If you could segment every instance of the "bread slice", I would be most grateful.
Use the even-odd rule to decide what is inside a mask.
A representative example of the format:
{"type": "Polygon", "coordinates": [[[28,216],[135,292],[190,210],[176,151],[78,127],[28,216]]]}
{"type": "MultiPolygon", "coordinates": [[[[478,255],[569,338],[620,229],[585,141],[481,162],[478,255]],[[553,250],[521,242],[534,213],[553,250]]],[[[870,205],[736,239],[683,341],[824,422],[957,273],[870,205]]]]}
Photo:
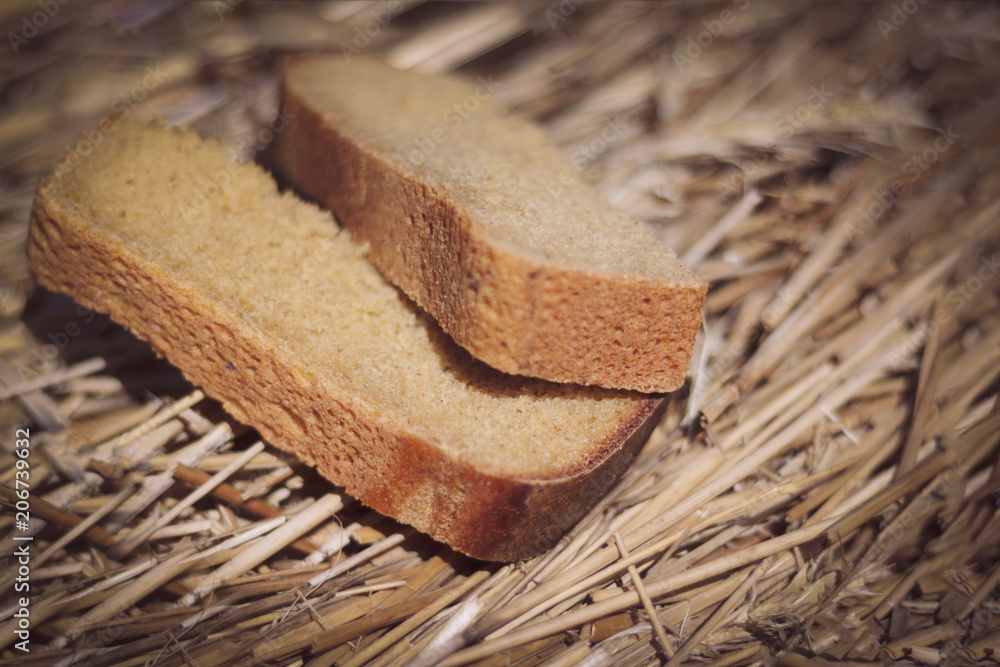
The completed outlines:
{"type": "Polygon", "coordinates": [[[495,114],[488,99],[497,84],[485,77],[476,82],[399,71],[373,60],[320,57],[290,63],[284,72],[283,101],[289,127],[277,134],[274,154],[278,170],[301,192],[325,204],[356,237],[371,244],[370,260],[392,281],[437,319],[442,328],[476,357],[501,370],[556,381],[656,392],[675,390],[683,383],[701,316],[707,286],[679,262],[647,226],[614,209],[582,181],[575,166],[549,143],[542,131],[529,123],[495,114]]]}
{"type": "Polygon", "coordinates": [[[591,506],[625,468],[652,426],[659,399],[635,393],[557,384],[503,374],[471,358],[364,260],[363,249],[322,210],[278,190],[270,176],[256,165],[231,163],[222,147],[183,131],[150,125],[119,124],[95,145],[74,151],[40,184],[32,213],[28,251],[31,270],[38,281],[112,317],[149,342],[239,420],[256,428],[272,443],[294,454],[368,505],[478,558],[501,560],[525,559],[548,546],[591,506]]]}

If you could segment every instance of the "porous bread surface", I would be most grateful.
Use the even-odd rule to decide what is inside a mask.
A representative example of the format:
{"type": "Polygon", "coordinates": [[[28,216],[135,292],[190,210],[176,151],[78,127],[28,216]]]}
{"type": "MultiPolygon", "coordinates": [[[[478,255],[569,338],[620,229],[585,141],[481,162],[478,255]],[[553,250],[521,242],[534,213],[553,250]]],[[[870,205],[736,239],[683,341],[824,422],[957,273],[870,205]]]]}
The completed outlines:
{"type": "Polygon", "coordinates": [[[277,137],[278,164],[297,187],[331,207],[356,236],[372,244],[371,259],[387,276],[439,320],[443,328],[474,355],[501,370],[561,381],[652,391],[674,390],[682,383],[697,330],[706,287],[664,247],[646,225],[615,209],[583,182],[576,167],[533,124],[496,114],[488,100],[494,86],[504,84],[485,77],[476,82],[399,71],[373,60],[320,57],[291,63],[285,71],[284,96],[291,127],[277,137]]]}
{"type": "Polygon", "coordinates": [[[586,505],[573,499],[574,490],[593,495],[612,478],[592,474],[613,462],[618,473],[629,453],[627,443],[656,403],[638,394],[556,384],[502,374],[473,359],[449,340],[364,259],[362,249],[323,211],[288,194],[279,194],[271,177],[254,165],[232,163],[220,147],[183,131],[121,123],[86,158],[71,154],[40,187],[33,215],[29,260],[40,282],[110,314],[144,337],[241,419],[260,429],[274,443],[293,451],[367,503],[481,558],[522,558],[531,532],[539,529],[544,502],[552,502],[560,528],[586,505]],[[495,518],[490,502],[515,516],[495,518]],[[492,545],[506,533],[512,544],[492,545]]]}

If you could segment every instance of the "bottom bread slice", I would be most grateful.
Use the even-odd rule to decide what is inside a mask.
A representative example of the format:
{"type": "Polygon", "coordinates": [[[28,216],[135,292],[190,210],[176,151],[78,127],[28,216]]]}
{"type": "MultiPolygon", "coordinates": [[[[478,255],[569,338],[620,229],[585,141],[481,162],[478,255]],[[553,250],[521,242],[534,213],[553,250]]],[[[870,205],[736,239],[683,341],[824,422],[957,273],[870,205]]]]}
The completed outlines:
{"type": "Polygon", "coordinates": [[[366,262],[363,251],[325,212],[277,189],[270,176],[254,164],[234,164],[220,146],[178,129],[125,122],[69,153],[40,184],[32,213],[28,252],[31,271],[41,285],[69,294],[88,307],[105,312],[144,339],[241,421],[255,427],[270,443],[291,452],[372,508],[413,526],[471,556],[493,560],[520,560],[546,549],[593,505],[627,466],[654,425],[660,398],[636,393],[557,384],[500,373],[468,356],[366,262]]]}

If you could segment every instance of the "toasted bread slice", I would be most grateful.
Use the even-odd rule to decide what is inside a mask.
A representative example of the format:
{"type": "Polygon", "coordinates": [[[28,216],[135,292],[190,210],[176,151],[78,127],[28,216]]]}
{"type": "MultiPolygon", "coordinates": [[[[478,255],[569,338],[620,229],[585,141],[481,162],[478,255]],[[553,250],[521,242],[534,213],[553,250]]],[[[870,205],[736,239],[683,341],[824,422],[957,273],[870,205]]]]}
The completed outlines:
{"type": "Polygon", "coordinates": [[[652,392],[676,390],[684,381],[707,287],[666,249],[646,225],[617,211],[582,181],[575,166],[533,124],[495,114],[488,99],[496,83],[484,78],[477,82],[399,71],[373,60],[323,57],[292,62],[284,72],[283,99],[289,127],[277,136],[274,154],[278,169],[301,192],[325,204],[357,239],[371,243],[370,261],[440,322],[442,328],[477,358],[502,371],[552,380],[652,392]]]}
{"type": "Polygon", "coordinates": [[[503,374],[475,360],[457,346],[364,259],[362,250],[323,210],[277,190],[270,176],[254,164],[233,164],[220,146],[180,130],[148,125],[119,124],[93,144],[69,154],[39,186],[32,214],[28,251],[31,270],[38,281],[112,317],[146,340],[238,419],[254,427],[274,445],[291,452],[367,504],[473,556],[498,560],[523,559],[547,547],[592,505],[625,468],[652,426],[659,399],[635,393],[557,384],[503,374]]]}

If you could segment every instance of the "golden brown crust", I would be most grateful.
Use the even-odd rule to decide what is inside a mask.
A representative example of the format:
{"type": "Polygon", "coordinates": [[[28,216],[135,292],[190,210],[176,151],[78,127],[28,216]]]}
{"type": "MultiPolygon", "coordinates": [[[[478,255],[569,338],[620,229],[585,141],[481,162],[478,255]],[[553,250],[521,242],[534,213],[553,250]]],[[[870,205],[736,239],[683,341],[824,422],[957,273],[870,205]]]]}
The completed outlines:
{"type": "Polygon", "coordinates": [[[279,341],[268,340],[237,314],[203,297],[179,278],[90,225],[48,193],[44,180],[33,208],[28,249],[30,267],[39,284],[69,294],[88,307],[107,313],[151,344],[239,420],[257,428],[270,442],[296,455],[373,508],[409,524],[471,556],[491,560],[515,560],[530,557],[550,545],[588,509],[626,467],[656,421],[650,418],[660,400],[639,401],[633,419],[621,425],[616,437],[605,444],[593,461],[581,462],[581,469],[556,479],[520,480],[484,473],[449,457],[439,448],[414,435],[329,380],[313,377],[287,356],[279,341]]]}
{"type": "Polygon", "coordinates": [[[676,282],[665,278],[596,271],[542,261],[494,242],[478,230],[473,216],[407,166],[352,139],[304,99],[286,77],[282,99],[291,124],[276,140],[275,155],[279,169],[299,190],[328,206],[357,239],[371,243],[370,261],[436,319],[442,328],[474,356],[504,372],[557,381],[650,392],[674,391],[683,384],[701,317],[707,284],[691,280],[676,282]]]}

